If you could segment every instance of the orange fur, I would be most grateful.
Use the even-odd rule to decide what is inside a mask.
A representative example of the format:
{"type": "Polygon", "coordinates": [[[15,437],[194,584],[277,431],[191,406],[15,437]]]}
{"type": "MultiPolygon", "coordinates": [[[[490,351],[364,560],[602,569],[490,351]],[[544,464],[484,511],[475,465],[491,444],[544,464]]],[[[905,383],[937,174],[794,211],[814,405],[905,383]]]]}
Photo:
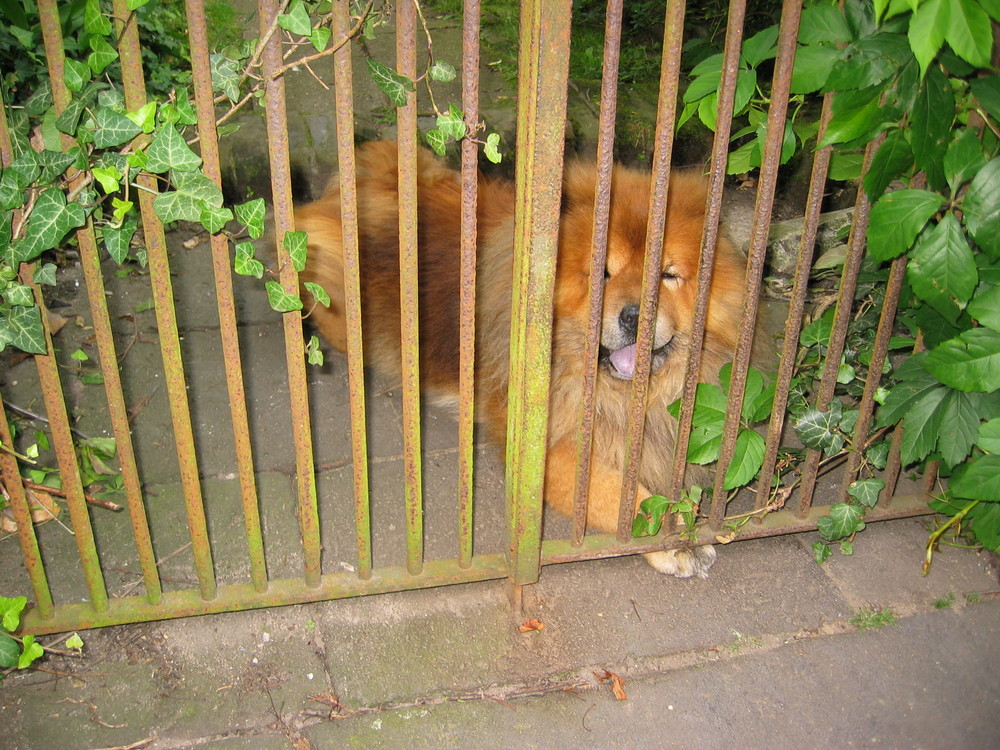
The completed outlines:
{"type": "MultiPolygon", "coordinates": [[[[639,303],[651,178],[650,174],[616,165],[613,177],[609,242],[587,524],[611,532],[617,525],[630,389],[630,307],[639,303]]],[[[571,513],[576,462],[576,436],[582,387],[582,357],[587,329],[588,286],[595,180],[593,164],[570,164],[566,171],[554,304],[552,368],[545,489],[546,501],[563,513],[571,513]]],[[[671,174],[663,257],[664,279],[660,286],[654,338],[654,356],[639,477],[639,499],[665,491],[670,473],[675,427],[666,407],[680,395],[692,319],[706,192],[705,179],[689,172],[671,174]]],[[[418,163],[420,375],[425,391],[441,403],[456,403],[458,382],[460,181],[458,174],[422,150],[418,163]]],[[[366,362],[391,375],[400,375],[399,290],[396,146],[388,141],[363,145],[357,152],[363,331],[366,362]]],[[[477,286],[477,413],[494,440],[502,444],[505,434],[514,217],[513,186],[505,181],[479,178],[477,286]]],[[[332,296],[331,308],[317,307],[311,316],[321,333],[338,349],[346,349],[339,183],[335,180],[321,199],[296,211],[296,228],[309,233],[309,261],[301,280],[319,282],[332,296]]],[[[743,258],[725,239],[717,247],[701,379],[716,380],[720,368],[731,356],[740,320],[744,273],[743,258]]]]}

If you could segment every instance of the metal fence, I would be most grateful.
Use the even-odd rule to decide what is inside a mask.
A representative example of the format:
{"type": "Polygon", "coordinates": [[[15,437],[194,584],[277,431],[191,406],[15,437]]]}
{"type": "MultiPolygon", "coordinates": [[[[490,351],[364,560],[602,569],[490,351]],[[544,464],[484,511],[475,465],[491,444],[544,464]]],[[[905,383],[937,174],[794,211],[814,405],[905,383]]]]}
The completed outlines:
{"type": "MultiPolygon", "coordinates": [[[[158,530],[148,521],[141,468],[134,453],[94,229],[85,227],[77,233],[92,319],[145,594],[110,597],[73,446],[74,439],[54,354],[34,357],[88,594],[84,600],[55,602],[50,587],[51,566],[45,566],[15,459],[3,451],[0,461],[34,602],[23,623],[25,632],[41,633],[491,579],[509,579],[515,590],[536,581],[544,564],[656,550],[687,544],[669,529],[656,538],[632,540],[646,378],[650,366],[651,310],[644,303],[620,524],[618,534],[586,533],[587,466],[595,404],[596,358],[615,119],[622,2],[609,1],[601,95],[591,337],[581,420],[576,512],[572,534],[543,540],[542,521],[553,280],[556,259],[569,57],[571,2],[523,2],[518,74],[516,263],[506,473],[506,550],[477,553],[473,538],[475,236],[477,155],[475,143],[462,143],[463,211],[462,383],[458,425],[457,554],[449,559],[429,559],[424,550],[423,497],[419,382],[414,371],[418,342],[415,323],[404,324],[403,424],[405,477],[406,563],[395,568],[373,565],[367,425],[360,324],[351,325],[347,359],[350,382],[349,421],[353,442],[354,570],[324,573],[311,415],[301,314],[284,313],[284,342],[291,413],[276,414],[293,432],[302,575],[278,580],[268,574],[245,390],[228,240],[220,234],[210,239],[215,282],[250,572],[245,582],[218,585],[192,423],[164,230],[151,207],[158,186],[148,175],[139,193],[171,419],[197,586],[165,592],[152,541],[158,530]]],[[[726,429],[711,503],[697,541],[714,542],[726,517],[723,477],[734,450],[762,280],[801,4],[785,0],[747,270],[744,322],[735,353],[726,429]]],[[[777,381],[775,406],[754,507],[761,518],[741,528],[740,539],[812,530],[824,509],[813,504],[822,453],[809,450],[793,507],[770,509],[776,465],[830,157],[829,148],[816,151],[777,381]]],[[[710,278],[719,224],[746,2],[737,0],[730,7],[700,270],[694,340],[704,337],[710,278]]],[[[273,31],[278,1],[259,0],[267,131],[276,238],[293,229],[291,178],[283,80],[273,73],[282,65],[282,41],[273,31]]],[[[653,165],[652,226],[662,232],[677,112],[684,2],[668,0],[653,165]]],[[[345,223],[346,285],[352,322],[360,315],[355,190],[351,46],[345,43],[334,55],[336,122],[345,223]]],[[[831,339],[815,406],[824,411],[832,401],[863,253],[868,203],[859,189],[831,339]]],[[[205,14],[202,0],[187,0],[200,150],[207,176],[221,184],[205,14]]],[[[416,284],[415,170],[417,142],[416,96],[398,110],[404,284],[416,284]]],[[[867,436],[906,261],[895,261],[855,432],[859,443],[867,436]]],[[[462,108],[469,123],[479,120],[479,3],[465,2],[462,108]]],[[[695,345],[685,381],[671,494],[676,497],[683,485],[701,352],[695,345]]],[[[884,473],[886,489],[867,521],[927,513],[923,495],[893,495],[900,471],[898,441],[884,473]]],[[[128,110],[136,110],[146,101],[136,25],[121,24],[119,44],[128,110]]],[[[63,45],[55,0],[38,0],[55,102],[65,102],[63,45]]],[[[414,5],[400,1],[396,18],[398,73],[415,77],[418,27],[414,5]]],[[[346,39],[350,28],[347,1],[334,2],[333,43],[346,39]]],[[[278,242],[280,282],[288,293],[297,293],[298,278],[278,242]]],[[[855,452],[840,472],[841,493],[859,473],[855,452]]],[[[403,291],[403,321],[416,321],[412,287],[403,291]]],[[[5,415],[0,418],[0,441],[13,444],[5,415]]],[[[125,0],[114,0],[116,18],[129,18],[125,0]]],[[[658,244],[654,239],[648,265],[659,270],[658,244]]],[[[826,101],[820,130],[830,116],[826,101]]]]}

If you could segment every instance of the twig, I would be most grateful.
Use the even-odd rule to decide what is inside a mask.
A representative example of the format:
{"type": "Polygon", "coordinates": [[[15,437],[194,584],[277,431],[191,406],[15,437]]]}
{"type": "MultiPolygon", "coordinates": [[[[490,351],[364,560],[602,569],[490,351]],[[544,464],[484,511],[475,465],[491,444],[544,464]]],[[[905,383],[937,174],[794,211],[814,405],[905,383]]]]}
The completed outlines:
{"type": "Polygon", "coordinates": [[[137,742],[128,745],[124,745],[102,748],[98,750],[138,750],[147,746],[158,739],[157,735],[153,735],[137,742]]]}
{"type": "MultiPolygon", "coordinates": [[[[34,413],[26,409],[17,406],[7,401],[3,401],[3,407],[21,416],[34,421],[39,421],[49,425],[50,420],[43,416],[34,413]]],[[[78,437],[84,440],[90,440],[88,436],[75,428],[70,427],[71,432],[78,437]]]]}
{"type": "MultiPolygon", "coordinates": [[[[22,478],[22,483],[26,488],[43,492],[65,498],[69,496],[66,490],[55,488],[28,480],[22,478]]],[[[111,511],[118,512],[122,511],[124,507],[115,503],[84,493],[84,498],[88,503],[111,511]]]]}

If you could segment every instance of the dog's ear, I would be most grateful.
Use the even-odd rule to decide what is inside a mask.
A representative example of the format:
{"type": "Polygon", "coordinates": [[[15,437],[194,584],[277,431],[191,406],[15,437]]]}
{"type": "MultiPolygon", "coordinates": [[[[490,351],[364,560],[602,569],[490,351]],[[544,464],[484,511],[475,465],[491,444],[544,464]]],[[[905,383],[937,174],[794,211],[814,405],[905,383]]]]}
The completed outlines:
{"type": "Polygon", "coordinates": [[[575,161],[567,163],[564,173],[561,208],[563,215],[576,208],[592,207],[595,200],[596,184],[595,165],[584,162],[575,161]]]}

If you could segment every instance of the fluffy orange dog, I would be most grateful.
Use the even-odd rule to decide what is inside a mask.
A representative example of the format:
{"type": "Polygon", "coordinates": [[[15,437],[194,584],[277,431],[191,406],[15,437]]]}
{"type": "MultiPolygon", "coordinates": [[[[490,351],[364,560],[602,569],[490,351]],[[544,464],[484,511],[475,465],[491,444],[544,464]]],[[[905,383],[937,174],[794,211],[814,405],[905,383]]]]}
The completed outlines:
{"type": "MultiPolygon", "coordinates": [[[[618,166],[614,171],[588,515],[589,526],[611,532],[617,525],[629,396],[633,372],[650,186],[650,174],[618,166]]],[[[706,190],[702,176],[677,172],[671,176],[647,415],[639,478],[638,500],[666,490],[672,459],[675,424],[666,407],[680,395],[689,344],[706,190]]],[[[566,170],[554,304],[552,369],[544,499],[562,513],[571,513],[576,457],[575,441],[582,384],[582,360],[587,326],[588,286],[595,184],[594,165],[570,164],[566,170]]],[[[424,150],[420,153],[418,178],[421,381],[425,391],[438,402],[455,404],[458,390],[460,177],[424,150]]],[[[372,142],[361,147],[357,153],[363,330],[366,361],[388,375],[400,375],[400,336],[396,144],[372,142]]],[[[478,199],[477,342],[476,378],[478,413],[493,439],[502,444],[505,435],[515,191],[509,182],[480,178],[478,199]]],[[[320,200],[296,210],[296,228],[309,234],[309,260],[301,280],[319,282],[332,296],[330,309],[318,306],[311,316],[321,333],[338,349],[346,349],[339,182],[335,179],[320,200]]],[[[703,379],[712,380],[733,351],[740,318],[744,273],[744,258],[724,240],[717,251],[702,369],[703,379]]],[[[703,576],[716,558],[711,546],[688,551],[653,552],[646,557],[657,570],[682,577],[703,576]]]]}

